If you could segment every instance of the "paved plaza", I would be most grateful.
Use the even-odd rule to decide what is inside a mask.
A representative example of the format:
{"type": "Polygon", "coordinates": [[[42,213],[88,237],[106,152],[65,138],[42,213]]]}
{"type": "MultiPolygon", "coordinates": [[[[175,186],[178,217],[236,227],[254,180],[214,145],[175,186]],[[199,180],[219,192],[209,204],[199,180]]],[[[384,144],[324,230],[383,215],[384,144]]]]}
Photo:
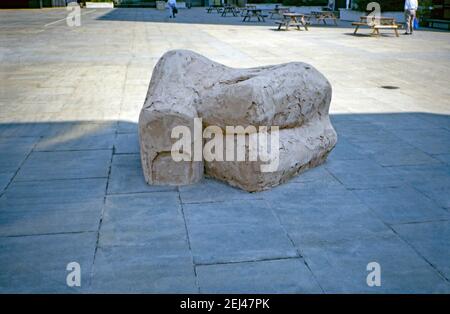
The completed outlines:
{"type": "Polygon", "coordinates": [[[379,38],[367,36],[368,30],[361,30],[361,35],[353,37],[350,23],[340,22],[339,26],[312,26],[309,31],[276,31],[274,21],[241,23],[241,17],[223,17],[205,12],[204,7],[181,11],[175,20],[167,19],[167,13],[151,9],[81,9],[81,27],[66,26],[66,9],[0,10],[0,292],[134,292],[205,293],[228,292],[314,293],[382,292],[395,293],[450,292],[450,33],[423,29],[412,36],[396,37],[388,30],[379,38]],[[281,186],[259,193],[248,193],[211,179],[194,185],[175,187],[146,185],[141,171],[137,129],[139,111],[144,102],[153,67],[161,55],[169,49],[190,49],[231,67],[251,67],[295,61],[309,62],[325,75],[334,87],[330,113],[338,135],[338,143],[325,164],[298,176],[281,186]],[[81,264],[81,287],[69,288],[66,283],[67,265],[70,261],[81,264]],[[377,262],[381,267],[381,287],[369,287],[366,282],[369,262],[377,262]]]}

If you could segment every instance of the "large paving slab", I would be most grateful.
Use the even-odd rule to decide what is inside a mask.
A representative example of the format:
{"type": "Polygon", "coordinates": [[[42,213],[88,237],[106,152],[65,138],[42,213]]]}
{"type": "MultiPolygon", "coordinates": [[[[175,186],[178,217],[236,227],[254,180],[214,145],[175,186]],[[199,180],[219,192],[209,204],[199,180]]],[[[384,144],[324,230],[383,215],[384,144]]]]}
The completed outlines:
{"type": "Polygon", "coordinates": [[[112,150],[88,150],[84,151],[68,151],[46,152],[33,152],[24,163],[17,174],[15,179],[18,181],[45,180],[58,179],[78,179],[107,177],[109,169],[109,164],[112,154],[112,150]]]}
{"type": "MultiPolygon", "coordinates": [[[[301,252],[306,246],[320,246],[327,243],[350,241],[355,238],[370,238],[388,230],[387,226],[375,216],[371,210],[352,193],[334,179],[326,181],[293,182],[264,193],[264,198],[270,205],[291,239],[301,252]]],[[[318,171],[319,168],[312,171],[318,171]]]]}
{"type": "Polygon", "coordinates": [[[135,154],[140,152],[138,134],[136,133],[119,133],[116,137],[114,146],[115,148],[115,153],[120,154],[135,154]]]}
{"type": "Polygon", "coordinates": [[[27,157],[34,147],[36,143],[40,139],[37,137],[24,137],[18,138],[7,137],[3,138],[0,138],[0,150],[1,154],[0,165],[0,175],[10,177],[8,174],[15,173],[27,157]]]}
{"type": "Polygon", "coordinates": [[[100,221],[103,204],[103,199],[99,199],[94,201],[79,203],[40,204],[12,205],[5,206],[0,205],[0,236],[18,236],[42,234],[67,233],[83,232],[88,231],[97,231],[100,221]]]}
{"type": "Polygon", "coordinates": [[[0,175],[0,193],[7,187],[14,175],[14,172],[2,172],[0,175]]]}
{"type": "Polygon", "coordinates": [[[35,292],[46,293],[64,292],[66,293],[86,291],[89,287],[90,283],[90,278],[94,255],[96,239],[96,233],[90,232],[84,233],[49,235],[41,235],[22,237],[0,237],[0,291],[4,293],[7,292],[35,292]],[[66,269],[67,265],[72,262],[76,262],[80,265],[81,275],[81,287],[68,287],[66,283],[66,278],[69,273],[66,269]]]}
{"type": "Polygon", "coordinates": [[[170,251],[173,245],[177,249],[187,248],[187,242],[185,226],[181,210],[178,193],[174,192],[157,192],[153,193],[145,193],[141,194],[109,196],[106,200],[102,223],[100,231],[99,246],[115,246],[119,245],[140,246],[148,246],[153,250],[159,248],[170,251]]]}
{"type": "Polygon", "coordinates": [[[369,208],[375,212],[377,216],[385,222],[390,224],[420,222],[443,219],[450,219],[449,213],[441,207],[438,203],[411,187],[400,187],[398,188],[386,188],[363,190],[356,190],[355,193],[369,208]]]}
{"type": "Polygon", "coordinates": [[[405,224],[393,226],[394,230],[404,239],[414,247],[421,256],[422,256],[441,272],[449,281],[450,277],[450,266],[448,262],[450,258],[450,252],[448,244],[450,240],[450,221],[435,221],[433,222],[428,222],[413,224],[405,224]]]}
{"type": "Polygon", "coordinates": [[[43,137],[36,146],[35,151],[52,151],[75,150],[93,150],[112,149],[114,142],[117,125],[117,122],[66,122],[52,125],[51,129],[46,132],[43,137]]]}
{"type": "Polygon", "coordinates": [[[325,166],[337,180],[343,183],[348,189],[363,189],[385,187],[393,187],[402,185],[404,183],[401,177],[397,176],[390,168],[384,167],[377,163],[374,159],[366,158],[367,159],[349,160],[329,160],[325,166]]]}
{"type": "Polygon", "coordinates": [[[31,122],[27,121],[27,122],[18,123],[10,122],[4,122],[0,123],[0,137],[15,137],[13,138],[22,137],[38,137],[43,136],[49,132],[54,124],[50,122],[31,122]]]}
{"type": "Polygon", "coordinates": [[[255,201],[235,201],[212,203],[183,204],[195,264],[206,264],[286,258],[299,256],[284,230],[266,202],[254,200],[255,201]]]}
{"type": "Polygon", "coordinates": [[[431,129],[421,130],[416,129],[410,130],[401,130],[395,133],[401,138],[425,152],[429,154],[439,154],[448,153],[448,149],[450,146],[450,131],[446,129],[433,129],[429,128],[431,129]]]}
{"type": "Polygon", "coordinates": [[[140,154],[115,154],[113,157],[108,184],[108,194],[116,194],[139,193],[149,192],[170,191],[176,190],[176,187],[172,186],[166,186],[148,185],[145,181],[141,165],[140,154]]]}
{"type": "Polygon", "coordinates": [[[107,178],[96,178],[94,179],[68,180],[34,181],[16,181],[11,184],[0,199],[0,207],[5,207],[24,204],[31,205],[54,204],[83,203],[91,200],[96,201],[103,198],[106,188],[107,178]]]}
{"type": "Polygon", "coordinates": [[[99,248],[96,254],[92,280],[92,287],[90,291],[98,293],[180,293],[198,293],[192,257],[188,254],[179,253],[179,255],[173,256],[158,256],[149,248],[122,246],[99,248]]]}
{"type": "Polygon", "coordinates": [[[200,183],[189,185],[179,187],[181,199],[183,203],[196,203],[219,202],[234,200],[257,199],[261,199],[261,196],[257,193],[248,193],[240,189],[232,187],[222,182],[212,179],[203,179],[200,183]]]}
{"type": "Polygon", "coordinates": [[[313,275],[301,258],[290,258],[285,259],[265,261],[236,263],[200,266],[196,267],[199,283],[200,293],[321,293],[322,291],[313,275]]]}
{"type": "Polygon", "coordinates": [[[329,244],[323,243],[319,246],[303,248],[304,258],[326,293],[360,293],[364,292],[379,293],[450,293],[450,283],[444,278],[407,244],[399,238],[392,232],[388,232],[369,238],[355,238],[350,241],[346,241],[329,244]],[[366,282],[368,272],[367,265],[372,262],[379,263],[381,270],[381,286],[369,287],[366,282]]]}

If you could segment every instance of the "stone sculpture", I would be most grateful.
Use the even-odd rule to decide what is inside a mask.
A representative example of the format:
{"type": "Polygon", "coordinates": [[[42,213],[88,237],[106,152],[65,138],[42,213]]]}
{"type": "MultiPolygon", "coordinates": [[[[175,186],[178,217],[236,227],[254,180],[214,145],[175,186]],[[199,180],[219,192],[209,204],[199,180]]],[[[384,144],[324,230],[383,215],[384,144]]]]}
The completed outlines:
{"type": "MultiPolygon", "coordinates": [[[[173,50],[164,54],[154,68],[147,96],[139,118],[139,129],[142,167],[147,183],[161,185],[182,185],[194,183],[202,179],[205,174],[251,192],[263,190],[276,185],[305,170],[323,163],[337,141],[337,135],[330,122],[328,112],[331,99],[331,85],[323,75],[310,65],[299,62],[245,69],[230,68],[210,60],[194,52],[185,50],[173,50]],[[261,171],[261,166],[272,161],[252,160],[218,160],[206,161],[202,158],[195,160],[188,152],[184,161],[175,161],[172,154],[173,147],[179,138],[173,138],[173,130],[178,126],[183,126],[194,133],[201,133],[211,126],[223,132],[214,136],[223,136],[223,142],[232,137],[232,141],[237,142],[235,135],[227,133],[227,126],[241,126],[245,128],[252,126],[257,130],[267,127],[268,140],[277,137],[279,144],[268,148],[277,154],[270,154],[269,159],[277,158],[276,169],[267,172],[261,171]],[[196,129],[195,122],[201,120],[200,130],[196,129]],[[279,131],[271,131],[272,126],[278,126],[279,131]]],[[[200,143],[193,138],[188,139],[189,145],[201,149],[205,145],[204,136],[200,143]]],[[[251,130],[243,135],[249,142],[255,134],[251,130]]],[[[246,141],[245,147],[247,155],[251,145],[246,141]]],[[[227,147],[220,153],[225,156],[227,147]]]]}

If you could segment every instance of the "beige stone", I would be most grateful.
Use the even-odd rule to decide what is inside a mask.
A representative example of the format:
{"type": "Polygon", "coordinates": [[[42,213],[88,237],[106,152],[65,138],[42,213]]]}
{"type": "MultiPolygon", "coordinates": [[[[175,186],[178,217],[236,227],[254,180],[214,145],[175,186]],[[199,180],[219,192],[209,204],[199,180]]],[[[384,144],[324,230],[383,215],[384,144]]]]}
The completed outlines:
{"type": "MultiPolygon", "coordinates": [[[[154,68],[146,100],[139,117],[139,127],[142,165],[146,181],[150,184],[182,185],[197,182],[206,174],[248,191],[259,191],[277,185],[302,171],[322,163],[336,144],[337,136],[330,122],[328,112],[331,99],[331,85],[323,75],[310,65],[299,62],[245,69],[230,68],[210,60],[194,52],[185,50],[173,50],[164,54],[154,68]],[[187,161],[175,162],[171,157],[171,148],[176,139],[171,138],[172,128],[181,125],[187,126],[194,134],[194,118],[202,118],[203,128],[214,125],[223,129],[223,142],[226,142],[226,126],[248,126],[263,127],[279,126],[279,149],[278,169],[270,172],[261,172],[261,166],[271,161],[187,161]]],[[[246,134],[247,139],[255,134],[246,134]]],[[[245,149],[249,152],[248,142],[245,149]]]]}

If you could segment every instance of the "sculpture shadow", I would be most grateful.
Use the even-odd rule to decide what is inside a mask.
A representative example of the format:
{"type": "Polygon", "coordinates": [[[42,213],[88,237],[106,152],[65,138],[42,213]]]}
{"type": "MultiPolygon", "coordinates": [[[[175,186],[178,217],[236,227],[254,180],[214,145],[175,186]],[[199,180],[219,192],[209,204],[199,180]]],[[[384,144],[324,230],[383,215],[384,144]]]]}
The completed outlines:
{"type": "MultiPolygon", "coordinates": [[[[109,187],[109,192],[118,193],[121,187],[127,192],[153,192],[155,188],[145,184],[140,163],[140,153],[138,137],[138,128],[136,123],[124,121],[71,121],[67,122],[23,123],[0,123],[0,163],[1,167],[0,180],[0,191],[2,195],[15,180],[31,180],[83,179],[97,176],[95,169],[104,167],[108,168],[118,162],[125,172],[118,174],[105,173],[104,177],[115,181],[115,185],[109,187]],[[74,165],[80,168],[78,174],[67,176],[60,170],[74,165]],[[110,152],[110,157],[100,161],[93,157],[97,151],[101,156],[105,150],[110,152]],[[85,160],[76,160],[84,157],[84,152],[91,157],[85,160]],[[92,174],[83,169],[93,169],[92,174]]],[[[331,152],[325,165],[335,162],[346,162],[350,165],[352,160],[364,160],[391,170],[402,169],[407,177],[414,181],[424,180],[423,173],[417,172],[408,173],[407,167],[428,167],[441,169],[442,175],[450,179],[450,175],[448,147],[450,147],[450,115],[411,112],[407,113],[363,114],[335,114],[329,115],[338,135],[338,141],[335,149],[331,152]]],[[[302,180],[303,173],[293,179],[293,181],[302,180]]]]}

